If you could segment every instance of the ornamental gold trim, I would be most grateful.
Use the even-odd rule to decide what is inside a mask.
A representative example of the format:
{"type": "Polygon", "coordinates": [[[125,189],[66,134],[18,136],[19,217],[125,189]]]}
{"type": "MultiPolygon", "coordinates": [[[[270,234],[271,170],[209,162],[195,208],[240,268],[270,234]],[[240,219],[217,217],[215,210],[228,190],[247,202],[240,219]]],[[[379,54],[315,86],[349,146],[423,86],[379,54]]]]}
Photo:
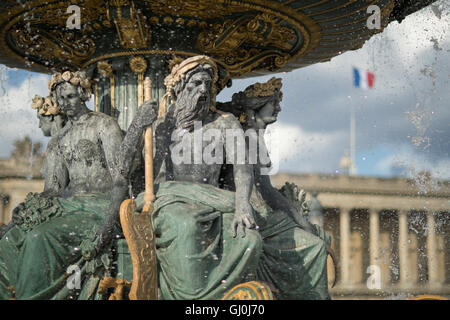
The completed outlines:
{"type": "Polygon", "coordinates": [[[110,77],[113,75],[113,69],[111,65],[106,61],[100,61],[97,66],[97,70],[101,76],[109,78],[110,77]]]}
{"type": "Polygon", "coordinates": [[[128,245],[133,267],[133,279],[129,295],[130,300],[158,300],[157,261],[155,242],[156,240],[152,227],[151,212],[136,212],[136,203],[131,199],[127,199],[122,202],[120,209],[120,220],[123,232],[128,245]]]}
{"type": "Polygon", "coordinates": [[[267,47],[275,47],[278,54],[275,58],[274,63],[277,67],[282,67],[289,59],[289,52],[291,52],[296,44],[309,38],[308,34],[297,35],[294,29],[286,27],[282,27],[276,16],[267,13],[263,13],[258,15],[247,15],[234,20],[229,19],[222,23],[215,24],[211,29],[201,32],[197,39],[197,46],[200,51],[205,52],[213,56],[220,56],[228,66],[232,66],[243,63],[248,63],[253,57],[264,56],[268,52],[267,47]]]}
{"type": "MultiPolygon", "coordinates": [[[[309,53],[315,53],[322,42],[337,41],[329,38],[341,33],[345,35],[346,31],[339,30],[343,25],[353,24],[352,15],[360,22],[365,19],[364,9],[371,4],[382,4],[383,29],[387,24],[394,5],[394,0],[371,0],[363,5],[354,0],[341,1],[332,8],[319,8],[329,2],[324,0],[302,5],[300,1],[287,0],[282,2],[273,0],[144,0],[140,1],[124,0],[73,0],[70,4],[79,4],[82,11],[82,28],[79,32],[83,39],[89,42],[83,45],[83,50],[77,50],[81,46],[67,44],[57,47],[68,34],[63,29],[69,14],[66,14],[67,2],[53,0],[33,0],[27,2],[22,6],[14,5],[0,14],[0,20],[3,24],[0,31],[0,53],[12,58],[23,64],[24,68],[47,71],[51,68],[76,69],[91,63],[95,54],[102,54],[96,50],[91,33],[103,30],[114,31],[119,39],[121,48],[134,50],[133,55],[139,50],[157,54],[162,51],[166,54],[181,53],[185,57],[208,54],[234,78],[255,75],[262,71],[284,71],[317,62],[307,58],[309,53]],[[150,51],[151,30],[149,25],[164,24],[169,28],[180,26],[191,28],[194,33],[194,48],[186,50],[172,50],[162,47],[150,51]],[[13,30],[25,30],[22,22],[26,20],[39,33],[51,32],[41,29],[43,25],[54,31],[59,29],[61,36],[51,35],[51,40],[42,42],[44,48],[53,47],[43,54],[25,58],[24,50],[17,49],[11,39],[13,30]],[[350,4],[354,4],[354,9],[342,10],[350,4]],[[60,15],[50,15],[46,12],[60,12],[60,15]],[[59,58],[54,60],[53,50],[59,58]],[[329,22],[334,21],[338,24],[331,26],[329,22]],[[235,22],[239,22],[239,27],[233,26],[235,22]],[[321,23],[326,23],[322,30],[321,23]]],[[[364,31],[355,26],[358,39],[355,49],[364,42],[359,33],[364,31]]],[[[366,34],[372,35],[382,30],[372,30],[366,34]]],[[[22,35],[22,41],[27,40],[26,35],[22,35]]],[[[28,35],[29,41],[34,37],[28,35]]]]}
{"type": "Polygon", "coordinates": [[[140,73],[144,73],[147,69],[147,64],[146,60],[142,57],[138,56],[139,57],[134,57],[130,59],[130,67],[132,71],[138,74],[140,73]]]}
{"type": "Polygon", "coordinates": [[[98,88],[98,84],[96,81],[94,84],[94,90],[95,94],[94,99],[94,108],[95,112],[99,112],[99,105],[98,88]]]}
{"type": "Polygon", "coordinates": [[[107,17],[110,23],[114,22],[121,46],[126,49],[139,49],[146,48],[149,44],[151,31],[146,23],[144,15],[136,10],[134,2],[126,0],[110,0],[107,4],[107,17]]]}
{"type": "Polygon", "coordinates": [[[255,281],[250,281],[237,285],[230,290],[223,296],[221,300],[274,300],[272,292],[269,286],[263,282],[255,281]]]}
{"type": "Polygon", "coordinates": [[[144,102],[144,74],[147,69],[147,64],[146,60],[142,57],[138,56],[139,57],[134,57],[130,59],[130,67],[133,72],[137,74],[138,78],[138,104],[139,106],[143,104],[144,102]]]}
{"type": "Polygon", "coordinates": [[[239,4],[230,4],[231,1],[223,0],[204,0],[200,1],[186,0],[144,0],[148,8],[154,13],[160,15],[164,15],[168,14],[173,15],[177,15],[192,18],[197,18],[202,20],[223,18],[225,16],[233,12],[245,12],[245,9],[239,4]]]}
{"type": "Polygon", "coordinates": [[[110,115],[114,117],[115,115],[115,78],[113,68],[107,61],[99,61],[97,65],[97,71],[100,75],[101,76],[109,79],[110,95],[110,105],[111,103],[110,115]]]}
{"type": "MultiPolygon", "coordinates": [[[[22,55],[10,46],[7,38],[15,33],[24,31],[17,27],[13,28],[14,25],[22,23],[24,21],[34,30],[43,31],[36,27],[37,24],[42,24],[54,27],[65,27],[67,19],[70,15],[65,12],[68,5],[66,2],[56,1],[51,2],[47,0],[34,0],[25,2],[21,5],[12,6],[0,14],[0,22],[5,23],[1,26],[0,33],[0,53],[4,53],[7,57],[12,57],[18,61],[25,63],[22,68],[35,71],[39,70],[40,72],[45,71],[49,72],[49,66],[43,62],[33,61],[33,65],[30,65],[30,59],[22,55]],[[46,15],[45,12],[57,12],[57,15],[46,15]],[[28,13],[33,10],[33,14],[28,13]]],[[[52,51],[45,46],[48,45],[55,51],[58,56],[63,56],[68,60],[75,62],[68,65],[55,65],[50,67],[54,68],[65,69],[70,68],[74,69],[74,64],[79,65],[95,53],[95,45],[90,37],[82,37],[88,41],[94,50],[89,50],[85,56],[80,57],[72,56],[73,52],[70,50],[65,52],[65,45],[56,45],[51,41],[45,41],[44,48],[53,56],[52,51]]],[[[98,5],[98,1],[94,0],[85,0],[81,9],[81,13],[86,20],[91,20],[102,16],[102,10],[98,5]]],[[[59,30],[61,39],[70,39],[66,32],[59,30]]],[[[79,46],[75,45],[72,49],[76,51],[79,46]]],[[[70,33],[74,33],[70,30],[64,30],[70,33]]],[[[58,32],[58,30],[53,30],[54,32],[58,32]]]]}

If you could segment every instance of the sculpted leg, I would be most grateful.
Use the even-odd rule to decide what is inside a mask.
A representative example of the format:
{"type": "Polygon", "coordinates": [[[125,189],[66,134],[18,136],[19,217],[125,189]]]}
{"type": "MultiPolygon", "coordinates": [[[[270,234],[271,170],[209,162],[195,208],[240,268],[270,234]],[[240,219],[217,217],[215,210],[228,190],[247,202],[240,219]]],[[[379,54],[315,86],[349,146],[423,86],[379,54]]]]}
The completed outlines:
{"type": "Polygon", "coordinates": [[[278,298],[283,299],[303,299],[307,300],[318,299],[329,299],[327,273],[327,254],[325,241],[314,235],[302,229],[296,227],[274,236],[264,239],[263,255],[258,270],[258,279],[270,283],[278,292],[278,298]]]}
{"type": "Polygon", "coordinates": [[[23,243],[20,250],[19,263],[17,267],[17,273],[18,277],[15,288],[17,292],[17,299],[48,299],[54,295],[66,285],[67,276],[66,271],[69,266],[78,262],[81,258],[81,251],[79,246],[87,231],[91,230],[94,226],[100,222],[99,218],[92,215],[70,215],[55,218],[48,222],[40,225],[31,231],[27,233],[23,239],[23,243]],[[31,254],[31,252],[39,252],[39,254],[31,254]]]}
{"type": "Polygon", "coordinates": [[[16,277],[16,271],[18,267],[18,263],[19,251],[22,241],[23,233],[17,228],[12,228],[0,241],[0,300],[4,300],[13,298],[12,291],[9,289],[12,285],[15,289],[16,277]]]}
{"type": "MultiPolygon", "coordinates": [[[[233,213],[222,213],[210,206],[197,203],[183,203],[179,199],[166,205],[154,215],[154,226],[157,237],[157,253],[159,264],[159,277],[162,299],[220,299],[229,289],[246,280],[250,274],[256,275],[256,268],[262,249],[262,240],[260,234],[254,230],[248,230],[245,238],[239,237],[233,238],[230,229],[233,218],[233,213]]],[[[230,200],[231,206],[234,200],[230,200]]],[[[156,206],[160,205],[157,200],[156,206]]]]}

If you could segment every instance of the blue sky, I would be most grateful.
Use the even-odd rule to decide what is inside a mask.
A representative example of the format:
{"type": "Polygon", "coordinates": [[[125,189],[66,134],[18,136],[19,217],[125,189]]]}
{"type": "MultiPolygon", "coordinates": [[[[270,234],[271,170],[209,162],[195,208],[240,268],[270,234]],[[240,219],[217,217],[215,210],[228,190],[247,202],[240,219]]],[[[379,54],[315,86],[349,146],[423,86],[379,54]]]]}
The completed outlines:
{"type": "MultiPolygon", "coordinates": [[[[429,7],[409,16],[401,23],[393,22],[380,34],[375,36],[357,51],[346,52],[330,61],[290,72],[255,78],[235,80],[232,86],[219,94],[217,101],[229,101],[233,93],[244,89],[253,82],[263,82],[274,76],[283,78],[283,99],[278,122],[270,127],[270,131],[277,132],[278,159],[280,171],[298,172],[335,173],[340,170],[339,165],[340,159],[349,148],[350,106],[353,102],[356,112],[356,165],[360,175],[386,177],[396,175],[410,176],[421,170],[429,170],[436,179],[450,179],[450,92],[449,88],[450,68],[449,6],[443,1],[437,1],[444,11],[439,19],[429,7]],[[352,67],[372,71],[375,75],[375,88],[367,91],[353,87],[352,67]]],[[[0,157],[9,157],[14,140],[29,135],[35,140],[46,144],[48,138],[43,137],[39,129],[35,112],[30,107],[32,98],[35,94],[48,95],[47,80],[50,76],[9,69],[0,65],[0,123],[0,157]]]]}

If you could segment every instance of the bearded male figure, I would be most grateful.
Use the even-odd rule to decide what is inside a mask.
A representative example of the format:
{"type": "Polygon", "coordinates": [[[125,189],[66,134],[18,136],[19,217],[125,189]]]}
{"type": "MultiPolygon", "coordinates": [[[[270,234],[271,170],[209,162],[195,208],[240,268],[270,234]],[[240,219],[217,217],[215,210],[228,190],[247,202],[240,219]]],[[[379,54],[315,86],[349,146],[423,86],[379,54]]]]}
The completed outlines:
{"type": "MultiPolygon", "coordinates": [[[[237,193],[218,188],[222,163],[204,164],[203,159],[198,162],[197,155],[205,153],[203,147],[198,145],[194,136],[198,133],[194,128],[200,123],[205,133],[212,128],[220,137],[210,137],[206,144],[215,146],[214,150],[225,150],[228,144],[239,150],[234,140],[226,138],[226,130],[235,130],[238,135],[244,133],[237,119],[231,114],[213,112],[215,96],[214,92],[217,79],[217,67],[211,59],[203,56],[198,56],[186,60],[172,70],[171,76],[166,77],[167,94],[160,109],[160,118],[153,123],[154,117],[147,114],[148,125],[154,123],[156,147],[154,166],[157,175],[155,188],[157,200],[154,204],[153,225],[157,239],[157,250],[160,294],[160,299],[219,299],[229,289],[254,275],[261,251],[261,239],[256,227],[252,208],[249,200],[253,184],[253,170],[251,165],[243,163],[235,163],[233,170],[237,193]],[[169,94],[174,101],[169,104],[165,115],[165,101],[169,94]]],[[[142,118],[135,117],[127,133],[127,137],[140,137],[142,130],[143,119],[146,115],[142,114],[142,118]]],[[[130,140],[127,148],[122,150],[127,155],[138,155],[137,141],[130,140]]],[[[139,209],[143,197],[141,194],[136,200],[139,209]]],[[[122,157],[132,163],[131,157],[122,157]]]]}
{"type": "MultiPolygon", "coordinates": [[[[257,280],[280,283],[280,287],[287,290],[281,298],[329,298],[326,286],[326,254],[324,242],[318,238],[314,244],[306,244],[305,248],[313,253],[295,257],[298,244],[288,236],[269,241],[274,236],[287,232],[294,236],[293,228],[299,227],[295,221],[286,221],[287,217],[278,215],[273,219],[267,218],[271,211],[259,212],[264,202],[254,188],[254,166],[249,161],[249,150],[245,144],[245,134],[239,121],[233,114],[217,110],[215,101],[216,83],[218,78],[217,65],[207,56],[197,56],[185,60],[174,67],[165,81],[167,92],[160,107],[159,116],[155,123],[149,115],[147,125],[154,124],[156,147],[154,166],[157,175],[155,188],[156,198],[152,215],[153,226],[156,236],[160,295],[160,299],[221,299],[229,289],[247,280],[257,280]],[[284,277],[293,271],[301,274],[305,269],[295,267],[293,263],[314,264],[314,261],[302,261],[306,259],[325,258],[317,268],[317,275],[314,280],[300,288],[296,287],[312,274],[296,275],[300,279],[290,286],[291,277],[284,277]],[[232,190],[224,189],[222,173],[232,166],[232,190]],[[287,269],[272,275],[266,268],[278,264],[277,258],[284,260],[283,267],[287,265],[287,269]],[[324,288],[319,293],[311,292],[319,281],[324,288]],[[266,254],[266,250],[281,252],[278,256],[266,254]],[[269,244],[264,250],[264,241],[269,244]]],[[[135,117],[127,135],[139,137],[142,133],[142,120],[135,117]]],[[[130,139],[125,158],[130,164],[132,156],[138,154],[137,140],[130,139]]],[[[136,201],[139,209],[143,203],[143,195],[139,195],[136,201]]]]}

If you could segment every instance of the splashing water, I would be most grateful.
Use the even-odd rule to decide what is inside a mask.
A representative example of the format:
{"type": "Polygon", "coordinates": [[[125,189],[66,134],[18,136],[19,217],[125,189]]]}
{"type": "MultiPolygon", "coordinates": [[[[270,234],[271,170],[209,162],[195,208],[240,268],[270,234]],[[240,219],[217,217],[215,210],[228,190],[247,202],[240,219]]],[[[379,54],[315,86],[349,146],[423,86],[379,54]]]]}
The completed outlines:
{"type": "Polygon", "coordinates": [[[6,95],[5,83],[7,83],[8,79],[8,74],[7,67],[3,65],[0,65],[0,97],[2,97],[6,95]]]}
{"type": "Polygon", "coordinates": [[[29,159],[29,174],[27,176],[27,180],[31,180],[33,177],[33,153],[34,145],[33,140],[30,140],[31,142],[30,154],[29,159]]]}

